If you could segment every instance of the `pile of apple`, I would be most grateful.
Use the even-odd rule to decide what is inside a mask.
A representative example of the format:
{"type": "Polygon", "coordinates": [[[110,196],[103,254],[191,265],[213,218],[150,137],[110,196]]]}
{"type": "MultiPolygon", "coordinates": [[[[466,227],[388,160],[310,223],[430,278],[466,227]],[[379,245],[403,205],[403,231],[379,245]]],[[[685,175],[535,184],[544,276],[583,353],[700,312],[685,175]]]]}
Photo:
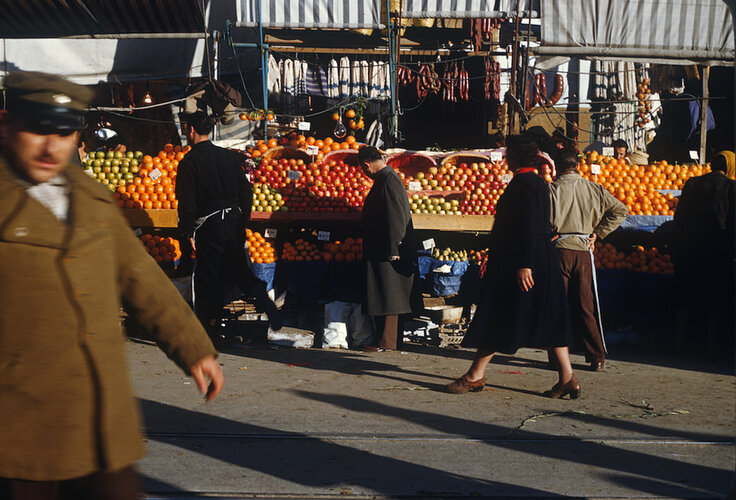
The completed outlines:
{"type": "Polygon", "coordinates": [[[163,237],[146,233],[140,236],[140,240],[148,252],[159,264],[170,263],[176,263],[182,255],[180,243],[177,239],[169,237],[163,237]]]}
{"type": "Polygon", "coordinates": [[[412,194],[410,191],[410,208],[412,213],[419,214],[457,215],[461,214],[460,206],[461,202],[456,199],[447,199],[441,196],[430,196],[426,194],[412,194]]]}
{"type": "Polygon", "coordinates": [[[83,169],[89,174],[101,183],[107,186],[111,191],[115,191],[117,187],[132,181],[139,171],[139,166],[144,154],[140,151],[129,151],[125,153],[119,151],[115,152],[111,151],[105,152],[100,151],[98,152],[89,152],[83,163],[83,169]]]}
{"type": "Polygon", "coordinates": [[[613,245],[606,243],[600,243],[596,245],[594,252],[596,268],[603,269],[618,269],[655,274],[674,274],[674,267],[671,256],[666,250],[660,251],[657,247],[652,247],[647,249],[640,245],[634,248],[634,250],[628,254],[618,251],[613,245]]]}

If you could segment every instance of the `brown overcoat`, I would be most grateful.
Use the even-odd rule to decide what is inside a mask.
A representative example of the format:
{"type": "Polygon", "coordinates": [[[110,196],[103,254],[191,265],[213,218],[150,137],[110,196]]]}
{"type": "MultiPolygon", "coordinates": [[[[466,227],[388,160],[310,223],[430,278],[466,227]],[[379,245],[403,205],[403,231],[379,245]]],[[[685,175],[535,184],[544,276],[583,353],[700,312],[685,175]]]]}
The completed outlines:
{"type": "Polygon", "coordinates": [[[205,356],[217,353],[188,305],[131,231],[107,190],[74,166],[64,172],[71,186],[68,224],[57,219],[48,209],[30,197],[4,159],[0,156],[0,476],[33,480],[60,480],[83,476],[98,470],[118,470],[141,457],[143,450],[138,410],[129,382],[125,356],[125,338],[121,326],[121,306],[148,328],[166,354],[184,371],[205,356]]]}

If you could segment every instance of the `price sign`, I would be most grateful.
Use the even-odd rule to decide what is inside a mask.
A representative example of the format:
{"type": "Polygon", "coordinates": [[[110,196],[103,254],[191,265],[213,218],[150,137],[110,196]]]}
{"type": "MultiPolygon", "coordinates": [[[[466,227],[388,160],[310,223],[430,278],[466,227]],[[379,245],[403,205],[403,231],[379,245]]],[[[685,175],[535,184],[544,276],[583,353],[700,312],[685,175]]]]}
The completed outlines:
{"type": "Polygon", "coordinates": [[[136,237],[140,237],[143,233],[143,232],[141,228],[137,228],[134,230],[134,234],[136,237]]]}
{"type": "Polygon", "coordinates": [[[697,151],[691,150],[690,152],[689,150],[689,155],[692,160],[698,161],[699,159],[699,152],[697,151]]]}
{"type": "Polygon", "coordinates": [[[612,147],[604,147],[603,146],[602,151],[603,156],[612,157],[615,155],[615,149],[612,147]]]}
{"type": "Polygon", "coordinates": [[[601,172],[601,166],[598,164],[591,164],[591,174],[595,175],[599,175],[601,172]]]}
{"type": "Polygon", "coordinates": [[[85,169],[84,172],[94,178],[96,177],[96,176],[93,170],[91,169],[85,169]]]}
{"type": "Polygon", "coordinates": [[[276,238],[277,236],[277,229],[273,228],[266,228],[264,232],[265,239],[266,238],[276,238]]]}
{"type": "Polygon", "coordinates": [[[421,183],[417,181],[410,181],[408,185],[409,192],[410,191],[420,191],[421,189],[421,183]]]}
{"type": "Polygon", "coordinates": [[[250,182],[252,181],[252,177],[250,173],[247,173],[246,176],[247,180],[250,182]]]}
{"type": "Polygon", "coordinates": [[[319,231],[317,237],[319,241],[329,241],[330,239],[330,232],[328,231],[319,231]]]}
{"type": "Polygon", "coordinates": [[[503,160],[503,154],[499,151],[492,151],[490,154],[490,158],[492,162],[499,162],[503,160]]]}
{"type": "Polygon", "coordinates": [[[319,147],[315,145],[308,145],[306,149],[307,154],[313,156],[317,155],[319,152],[319,147]]]}
{"type": "Polygon", "coordinates": [[[501,177],[501,181],[506,184],[510,183],[513,177],[513,174],[509,173],[504,173],[501,177]]]}
{"type": "Polygon", "coordinates": [[[298,180],[300,177],[301,173],[298,171],[293,170],[289,170],[288,173],[288,178],[292,180],[298,180]]]}
{"type": "Polygon", "coordinates": [[[433,238],[429,238],[431,239],[424,240],[422,243],[425,250],[430,250],[436,246],[435,242],[433,238]]]}
{"type": "Polygon", "coordinates": [[[162,172],[157,168],[156,168],[150,172],[148,176],[152,179],[151,180],[155,182],[156,181],[161,177],[162,177],[162,172]]]}
{"type": "Polygon", "coordinates": [[[309,131],[311,128],[311,123],[306,121],[300,121],[298,125],[298,129],[301,131],[309,131]]]}

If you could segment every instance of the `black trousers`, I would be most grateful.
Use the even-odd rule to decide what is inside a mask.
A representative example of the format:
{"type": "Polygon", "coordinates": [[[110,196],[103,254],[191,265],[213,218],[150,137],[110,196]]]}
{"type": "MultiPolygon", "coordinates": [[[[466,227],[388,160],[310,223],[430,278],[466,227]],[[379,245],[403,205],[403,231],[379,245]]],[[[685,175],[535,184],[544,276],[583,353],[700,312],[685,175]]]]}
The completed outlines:
{"type": "Polygon", "coordinates": [[[0,499],[5,500],[139,500],[141,497],[138,478],[135,469],[131,466],[118,471],[110,472],[98,472],[80,478],[58,481],[32,481],[8,478],[0,478],[0,499]]]}

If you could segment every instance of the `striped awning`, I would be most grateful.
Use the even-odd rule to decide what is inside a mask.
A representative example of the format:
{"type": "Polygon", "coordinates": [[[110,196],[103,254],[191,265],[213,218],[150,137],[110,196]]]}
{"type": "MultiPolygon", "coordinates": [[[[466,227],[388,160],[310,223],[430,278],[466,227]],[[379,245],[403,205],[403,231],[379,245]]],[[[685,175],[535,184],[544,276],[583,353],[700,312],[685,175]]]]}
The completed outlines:
{"type": "Polygon", "coordinates": [[[183,34],[200,33],[204,31],[204,20],[202,10],[202,0],[9,0],[2,3],[0,15],[0,38],[53,38],[75,36],[139,34],[183,34]]]}
{"type": "Polygon", "coordinates": [[[349,29],[384,28],[380,22],[381,16],[381,0],[238,0],[238,14],[236,26],[251,27],[258,26],[260,19],[264,28],[330,28],[349,29]],[[259,19],[259,4],[261,11],[259,19]]]}
{"type": "Polygon", "coordinates": [[[596,58],[611,58],[648,61],[665,61],[684,64],[697,63],[722,64],[734,64],[734,34],[731,14],[723,0],[542,0],[542,44],[537,53],[596,58]]]}
{"type": "Polygon", "coordinates": [[[519,16],[539,18],[539,0],[403,0],[402,17],[409,18],[508,18],[516,16],[518,6],[519,16]]]}

